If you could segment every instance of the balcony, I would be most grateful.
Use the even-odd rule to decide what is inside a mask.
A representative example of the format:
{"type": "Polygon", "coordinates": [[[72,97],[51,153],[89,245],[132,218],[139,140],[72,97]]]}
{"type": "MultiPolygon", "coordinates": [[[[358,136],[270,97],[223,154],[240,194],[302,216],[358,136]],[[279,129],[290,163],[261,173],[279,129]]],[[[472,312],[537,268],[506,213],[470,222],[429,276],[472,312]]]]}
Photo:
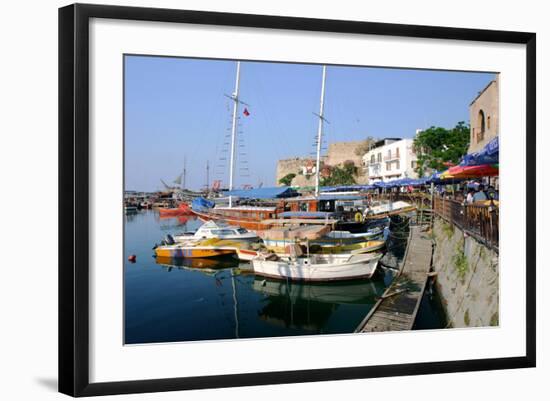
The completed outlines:
{"type": "Polygon", "coordinates": [[[398,153],[393,153],[395,154],[388,155],[384,157],[384,161],[386,162],[398,160],[400,159],[400,154],[398,153]]]}
{"type": "Polygon", "coordinates": [[[364,165],[364,167],[368,168],[370,166],[376,166],[381,164],[383,162],[380,160],[372,162],[371,161],[367,161],[364,165]]]}

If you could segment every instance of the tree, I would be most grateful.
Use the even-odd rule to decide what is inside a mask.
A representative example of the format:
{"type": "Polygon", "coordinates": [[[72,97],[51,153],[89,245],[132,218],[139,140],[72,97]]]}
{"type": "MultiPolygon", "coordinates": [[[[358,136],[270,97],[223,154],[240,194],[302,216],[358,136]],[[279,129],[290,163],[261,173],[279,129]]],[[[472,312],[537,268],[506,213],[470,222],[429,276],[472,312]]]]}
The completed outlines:
{"type": "Polygon", "coordinates": [[[345,161],[342,167],[334,166],[330,168],[330,175],[320,181],[322,186],[343,185],[351,185],[356,184],[354,176],[357,172],[357,168],[352,161],[345,161]]]}
{"type": "Polygon", "coordinates": [[[290,186],[292,181],[295,176],[296,178],[296,174],[292,173],[290,173],[279,179],[279,184],[281,184],[285,186],[290,186]]]}
{"type": "Polygon", "coordinates": [[[419,133],[414,140],[414,149],[417,155],[417,166],[415,170],[420,176],[424,176],[427,169],[442,170],[446,168],[445,163],[451,163],[455,164],[459,162],[462,156],[466,154],[469,145],[470,131],[470,127],[463,122],[459,122],[454,128],[448,129],[433,126],[419,133]]]}

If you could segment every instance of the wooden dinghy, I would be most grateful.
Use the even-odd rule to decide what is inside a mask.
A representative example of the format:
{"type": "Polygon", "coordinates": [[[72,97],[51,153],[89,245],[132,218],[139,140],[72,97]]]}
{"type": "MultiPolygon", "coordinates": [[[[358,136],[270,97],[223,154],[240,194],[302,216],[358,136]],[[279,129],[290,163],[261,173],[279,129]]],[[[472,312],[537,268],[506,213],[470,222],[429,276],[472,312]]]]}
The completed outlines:
{"type": "MultiPolygon", "coordinates": [[[[351,252],[355,254],[365,253],[377,251],[383,249],[386,245],[385,241],[381,240],[373,240],[364,242],[347,244],[337,245],[321,245],[320,248],[319,253],[328,254],[334,254],[351,252]]],[[[317,253],[316,246],[310,246],[310,252],[317,253]]]]}

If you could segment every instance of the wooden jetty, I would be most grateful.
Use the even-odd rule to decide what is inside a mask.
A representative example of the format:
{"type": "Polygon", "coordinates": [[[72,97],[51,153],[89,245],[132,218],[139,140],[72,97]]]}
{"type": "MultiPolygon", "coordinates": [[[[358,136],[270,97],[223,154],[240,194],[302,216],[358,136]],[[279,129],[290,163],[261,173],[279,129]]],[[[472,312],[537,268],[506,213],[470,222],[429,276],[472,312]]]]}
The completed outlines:
{"type": "Polygon", "coordinates": [[[432,241],[428,237],[426,233],[422,232],[420,226],[410,226],[409,239],[404,258],[399,271],[392,283],[387,289],[354,332],[369,332],[388,331],[411,330],[413,326],[422,298],[430,272],[432,253],[432,241]]]}

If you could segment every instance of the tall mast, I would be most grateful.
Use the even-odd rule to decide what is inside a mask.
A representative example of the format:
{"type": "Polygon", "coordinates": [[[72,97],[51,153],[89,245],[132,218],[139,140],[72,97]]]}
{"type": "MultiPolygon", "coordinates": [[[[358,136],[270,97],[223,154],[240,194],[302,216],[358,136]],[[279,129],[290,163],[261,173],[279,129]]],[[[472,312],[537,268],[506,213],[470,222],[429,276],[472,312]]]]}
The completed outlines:
{"type": "Polygon", "coordinates": [[[320,103],[319,120],[317,140],[316,170],[315,183],[315,196],[318,198],[319,194],[320,160],[323,128],[324,116],[323,117],[324,110],[324,98],[325,92],[326,70],[326,65],[324,65],[322,75],[322,82],[320,103]]]}
{"type": "MultiPolygon", "coordinates": [[[[235,145],[237,122],[237,118],[239,99],[238,100],[239,92],[240,66],[240,61],[237,61],[236,80],[235,86],[235,90],[231,97],[234,103],[233,108],[232,126],[231,141],[230,165],[229,188],[230,191],[234,189],[234,174],[235,152],[235,145]]],[[[231,204],[231,197],[230,202],[231,204]]]]}
{"type": "Polygon", "coordinates": [[[206,164],[206,191],[208,194],[209,190],[209,162],[207,159],[206,164]]]}
{"type": "Polygon", "coordinates": [[[184,161],[183,174],[182,189],[185,189],[186,181],[186,158],[184,155],[184,161]]]}

